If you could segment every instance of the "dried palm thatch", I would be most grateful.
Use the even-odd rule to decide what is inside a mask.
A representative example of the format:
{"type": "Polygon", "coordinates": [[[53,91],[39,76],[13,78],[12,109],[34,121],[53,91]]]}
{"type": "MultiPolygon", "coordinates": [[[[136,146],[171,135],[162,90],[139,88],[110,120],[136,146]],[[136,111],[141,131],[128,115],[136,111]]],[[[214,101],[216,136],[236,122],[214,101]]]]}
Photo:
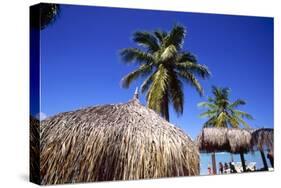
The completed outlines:
{"type": "Polygon", "coordinates": [[[166,177],[199,175],[199,154],[198,149],[189,137],[181,130],[166,121],[153,111],[141,105],[137,98],[124,104],[110,105],[91,107],[71,112],[62,113],[42,121],[41,128],[41,155],[40,160],[41,166],[41,184],[55,184],[75,182],[103,181],[114,180],[127,180],[166,177]]]}
{"type": "Polygon", "coordinates": [[[34,117],[30,116],[30,156],[30,181],[39,184],[40,182],[40,163],[39,165],[40,157],[40,153],[39,128],[40,124],[39,120],[35,119],[34,117]]]}
{"type": "Polygon", "coordinates": [[[249,151],[251,147],[251,133],[250,131],[245,129],[231,128],[204,128],[197,138],[197,140],[196,141],[200,151],[209,153],[214,152],[221,152],[240,153],[245,153],[249,151]]]}
{"type": "Polygon", "coordinates": [[[258,150],[263,150],[265,147],[270,150],[273,151],[274,147],[273,142],[274,144],[274,130],[270,128],[260,128],[262,129],[257,129],[252,132],[252,137],[251,141],[252,149],[255,150],[255,148],[260,149],[258,150]]]}

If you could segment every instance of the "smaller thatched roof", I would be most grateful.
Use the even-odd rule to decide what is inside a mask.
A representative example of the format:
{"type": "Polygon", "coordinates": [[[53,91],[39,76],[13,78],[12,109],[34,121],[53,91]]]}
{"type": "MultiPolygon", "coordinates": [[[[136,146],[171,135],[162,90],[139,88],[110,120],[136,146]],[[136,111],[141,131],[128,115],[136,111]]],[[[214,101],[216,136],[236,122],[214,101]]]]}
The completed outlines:
{"type": "Polygon", "coordinates": [[[271,128],[260,128],[262,129],[257,129],[252,132],[252,137],[251,142],[252,148],[254,151],[256,147],[258,149],[260,150],[265,149],[265,147],[270,150],[273,151],[274,147],[274,130],[271,128]]]}
{"type": "Polygon", "coordinates": [[[238,153],[242,152],[244,153],[248,152],[251,148],[251,133],[250,131],[245,129],[229,128],[204,128],[197,138],[196,142],[199,148],[200,152],[205,152],[209,153],[214,152],[223,152],[238,153]]]}

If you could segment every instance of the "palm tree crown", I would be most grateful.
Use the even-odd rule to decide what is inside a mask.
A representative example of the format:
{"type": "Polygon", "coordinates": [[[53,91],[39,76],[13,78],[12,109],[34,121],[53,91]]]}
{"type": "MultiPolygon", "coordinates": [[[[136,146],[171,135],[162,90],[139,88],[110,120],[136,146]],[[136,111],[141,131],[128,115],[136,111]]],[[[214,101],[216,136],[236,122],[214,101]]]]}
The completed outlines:
{"type": "Polygon", "coordinates": [[[169,103],[172,103],[175,110],[179,115],[183,113],[184,96],[182,80],[186,82],[195,88],[201,96],[203,94],[203,90],[196,76],[205,79],[211,74],[206,66],[198,64],[194,55],[182,49],[186,32],[186,29],[180,25],[174,26],[170,32],[160,31],[159,30],[152,32],[135,32],[133,35],[133,39],[141,48],[125,48],[120,53],[122,58],[125,63],[138,63],[138,68],[125,76],[122,80],[122,86],[128,88],[132,81],[141,77],[145,78],[141,86],[141,92],[146,94],[146,98],[148,107],[154,110],[168,120],[169,120],[169,103]]]}
{"type": "Polygon", "coordinates": [[[207,108],[207,111],[203,112],[200,116],[209,118],[207,122],[204,123],[204,127],[223,127],[228,128],[226,127],[239,128],[241,124],[242,125],[247,128],[251,127],[243,120],[245,118],[251,120],[254,118],[249,114],[245,112],[236,109],[238,107],[247,103],[243,100],[239,99],[233,102],[229,102],[229,95],[230,91],[229,88],[225,88],[213,87],[212,89],[212,93],[215,97],[210,97],[207,102],[202,102],[197,105],[201,107],[207,108]]]}

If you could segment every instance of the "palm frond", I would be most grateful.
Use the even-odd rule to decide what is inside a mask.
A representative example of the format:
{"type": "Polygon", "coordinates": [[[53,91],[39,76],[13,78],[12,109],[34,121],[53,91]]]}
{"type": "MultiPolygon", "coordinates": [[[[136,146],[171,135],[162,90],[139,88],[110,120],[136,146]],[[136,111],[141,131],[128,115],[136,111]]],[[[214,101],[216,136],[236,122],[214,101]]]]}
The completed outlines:
{"type": "Polygon", "coordinates": [[[158,30],[154,32],[155,37],[158,39],[159,43],[159,44],[163,44],[166,36],[167,36],[167,32],[158,30]]]}
{"type": "Polygon", "coordinates": [[[240,116],[238,117],[249,119],[249,120],[253,120],[254,119],[253,116],[248,113],[238,110],[233,110],[233,112],[235,116],[240,116]]]}
{"type": "Polygon", "coordinates": [[[201,85],[194,75],[192,73],[185,71],[179,71],[178,74],[180,77],[192,86],[195,87],[195,88],[201,97],[203,94],[203,89],[201,85]]]}
{"type": "Polygon", "coordinates": [[[191,72],[199,76],[204,79],[207,78],[209,78],[211,74],[207,67],[207,66],[187,61],[185,62],[179,63],[175,63],[176,68],[179,70],[186,70],[191,72]]]}
{"type": "Polygon", "coordinates": [[[210,119],[206,121],[203,125],[204,128],[209,127],[215,127],[215,117],[211,117],[210,119]]]}
{"type": "Polygon", "coordinates": [[[148,51],[153,52],[157,51],[158,49],[159,51],[159,45],[156,38],[155,39],[154,35],[148,32],[135,32],[133,35],[133,40],[139,45],[144,47],[148,49],[148,51]]]}
{"type": "Polygon", "coordinates": [[[186,62],[186,61],[188,62],[197,63],[197,60],[195,56],[189,52],[181,52],[183,53],[179,53],[177,58],[177,62],[181,63],[182,62],[186,62]]]}
{"type": "Polygon", "coordinates": [[[242,119],[241,118],[237,118],[238,122],[244,126],[246,128],[250,128],[250,125],[247,123],[242,119]]]}
{"type": "Polygon", "coordinates": [[[177,50],[174,45],[170,45],[166,48],[165,49],[161,55],[160,58],[161,61],[165,61],[172,58],[176,56],[177,52],[177,50]]]}
{"type": "Polygon", "coordinates": [[[212,109],[217,109],[218,108],[217,105],[213,104],[215,103],[207,102],[201,102],[197,104],[198,107],[202,107],[212,109]]]}
{"type": "Polygon", "coordinates": [[[183,113],[184,95],[182,88],[182,84],[181,81],[177,78],[176,74],[172,73],[171,79],[170,81],[170,85],[169,89],[170,89],[169,93],[171,100],[172,103],[176,113],[179,115],[183,113]]]}
{"type": "Polygon", "coordinates": [[[217,111],[215,110],[209,110],[200,114],[200,117],[204,118],[205,117],[212,117],[216,115],[217,113],[217,111]]]}
{"type": "Polygon", "coordinates": [[[230,90],[230,88],[226,87],[221,89],[222,96],[225,96],[223,97],[228,98],[230,90]]]}
{"type": "Polygon", "coordinates": [[[239,128],[240,122],[239,122],[237,117],[235,116],[229,116],[228,120],[228,124],[233,128],[239,128]]]}
{"type": "Polygon", "coordinates": [[[152,64],[144,64],[142,65],[136,70],[126,75],[122,80],[122,87],[127,88],[128,88],[132,81],[136,79],[141,76],[144,76],[150,73],[151,73],[152,69],[153,69],[152,64]]]}
{"type": "Polygon", "coordinates": [[[142,63],[148,63],[153,62],[153,57],[150,53],[144,52],[139,49],[135,48],[125,48],[120,51],[120,55],[124,63],[130,63],[136,61],[142,63]]]}
{"type": "Polygon", "coordinates": [[[221,88],[214,86],[212,86],[212,91],[213,95],[217,98],[221,98],[228,99],[228,97],[230,89],[226,87],[225,88],[221,88]]]}
{"type": "Polygon", "coordinates": [[[245,105],[246,103],[244,100],[240,99],[239,99],[235,101],[228,106],[231,108],[235,108],[241,105],[245,105]]]}
{"type": "Polygon", "coordinates": [[[170,44],[174,45],[177,49],[181,49],[183,45],[186,32],[186,31],[184,27],[180,25],[177,25],[173,27],[169,34],[167,38],[166,45],[167,46],[172,45],[170,44]]]}
{"type": "Polygon", "coordinates": [[[142,93],[146,92],[148,90],[152,83],[154,78],[155,72],[154,73],[147,77],[142,84],[140,88],[142,93]]]}
{"type": "Polygon", "coordinates": [[[216,123],[215,127],[219,127],[224,128],[222,127],[227,127],[227,123],[229,119],[228,115],[224,112],[221,112],[217,117],[215,121],[215,125],[216,123]]]}

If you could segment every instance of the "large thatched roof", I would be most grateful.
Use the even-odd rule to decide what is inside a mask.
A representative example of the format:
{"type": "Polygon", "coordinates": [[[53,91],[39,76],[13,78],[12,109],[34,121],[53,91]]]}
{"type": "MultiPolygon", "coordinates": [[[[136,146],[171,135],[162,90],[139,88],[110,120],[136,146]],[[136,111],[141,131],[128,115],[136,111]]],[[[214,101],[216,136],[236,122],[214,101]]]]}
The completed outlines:
{"type": "Polygon", "coordinates": [[[262,129],[257,129],[252,132],[252,137],[251,142],[253,149],[256,147],[261,150],[266,148],[272,151],[274,150],[274,133],[273,129],[269,128],[260,128],[262,129]]]}
{"type": "Polygon", "coordinates": [[[248,152],[251,148],[251,133],[250,131],[245,129],[225,128],[203,128],[202,132],[198,136],[196,141],[199,148],[200,152],[226,152],[237,153],[244,152],[242,153],[248,152]]]}
{"type": "Polygon", "coordinates": [[[139,103],[138,99],[133,100],[124,104],[108,105],[91,107],[71,112],[61,113],[55,116],[42,121],[41,128],[41,155],[40,159],[41,181],[42,184],[51,184],[75,182],[118,180],[123,180],[164,177],[199,175],[199,154],[198,149],[189,137],[181,130],[166,121],[153,111],[145,107],[139,103]]]}

